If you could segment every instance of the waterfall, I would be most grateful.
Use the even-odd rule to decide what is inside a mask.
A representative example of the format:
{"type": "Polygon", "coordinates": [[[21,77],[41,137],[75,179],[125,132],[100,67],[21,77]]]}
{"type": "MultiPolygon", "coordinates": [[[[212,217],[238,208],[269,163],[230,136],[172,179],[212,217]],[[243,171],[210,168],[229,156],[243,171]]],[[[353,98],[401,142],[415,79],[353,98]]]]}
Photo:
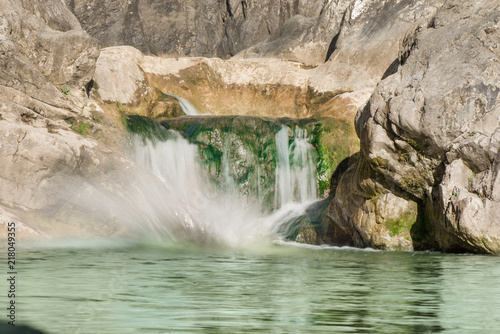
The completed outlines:
{"type": "Polygon", "coordinates": [[[199,243],[212,242],[235,246],[258,243],[284,237],[288,231],[285,225],[290,218],[303,214],[310,200],[316,199],[315,174],[312,147],[303,131],[296,130],[290,145],[288,135],[290,130],[285,126],[276,135],[276,150],[278,157],[276,187],[280,197],[280,207],[270,214],[264,214],[259,199],[245,196],[239,192],[232,170],[232,162],[229,153],[230,139],[224,140],[225,152],[222,158],[221,169],[222,182],[214,183],[200,164],[199,149],[196,145],[190,143],[175,131],[168,129],[169,135],[163,137],[163,141],[152,138],[148,139],[136,134],[132,136],[135,163],[147,172],[155,177],[162,190],[154,197],[162,203],[153,207],[143,206],[146,210],[141,222],[136,223],[141,231],[145,229],[162,238],[189,240],[199,243]]]}
{"type": "Polygon", "coordinates": [[[296,202],[303,203],[317,199],[317,187],[315,162],[316,156],[315,150],[309,141],[304,130],[297,127],[294,132],[293,141],[289,143],[289,136],[290,130],[287,126],[282,125],[280,131],[275,135],[276,143],[277,160],[276,173],[276,196],[275,200],[278,207],[282,207],[288,203],[296,202]]]}
{"type": "Polygon", "coordinates": [[[201,115],[201,114],[190,102],[183,98],[172,94],[163,94],[169,96],[176,98],[183,111],[185,114],[190,116],[201,115]]]}
{"type": "Polygon", "coordinates": [[[247,201],[235,191],[227,188],[232,182],[228,182],[223,188],[215,188],[198,163],[198,148],[173,131],[174,139],[154,142],[134,134],[132,141],[134,147],[136,164],[155,176],[164,189],[162,196],[163,206],[161,210],[162,219],[151,226],[152,233],[157,233],[177,239],[194,241],[199,243],[208,242],[222,243],[229,245],[238,245],[259,242],[273,237],[272,223],[261,219],[258,208],[254,204],[247,201]]]}

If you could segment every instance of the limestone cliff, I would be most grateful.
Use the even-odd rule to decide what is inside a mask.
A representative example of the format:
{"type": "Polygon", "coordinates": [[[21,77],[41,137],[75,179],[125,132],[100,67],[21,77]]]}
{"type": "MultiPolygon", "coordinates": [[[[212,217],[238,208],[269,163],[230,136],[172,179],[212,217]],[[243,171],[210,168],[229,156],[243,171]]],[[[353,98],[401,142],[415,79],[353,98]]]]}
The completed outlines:
{"type": "Polygon", "coordinates": [[[228,58],[252,46],[252,56],[277,56],[292,60],[297,60],[316,65],[324,61],[330,42],[337,32],[344,11],[351,1],[271,0],[219,0],[159,0],[107,1],[103,6],[102,1],[90,0],[66,0],[66,4],[77,16],[85,30],[102,42],[104,46],[130,45],[147,54],[178,56],[195,56],[228,58]]]}
{"type": "MultiPolygon", "coordinates": [[[[1,1],[0,6],[0,166],[0,215],[2,224],[14,218],[19,219],[18,230],[27,236],[62,229],[70,233],[75,227],[75,223],[68,222],[61,216],[58,222],[64,227],[44,224],[41,213],[51,211],[45,217],[57,219],[57,214],[62,212],[62,203],[69,199],[69,194],[76,194],[84,189],[83,185],[78,190],[69,181],[80,177],[89,179],[115,170],[120,163],[119,155],[114,154],[103,142],[108,142],[111,147],[115,146],[109,138],[116,141],[119,135],[108,125],[112,123],[95,101],[87,99],[88,84],[92,79],[99,50],[98,41],[88,35],[80,26],[77,20],[60,0],[43,1],[1,1]],[[28,215],[35,215],[38,219],[28,219],[28,215]]],[[[96,229],[100,235],[105,231],[105,227],[96,229]]]]}
{"type": "Polygon", "coordinates": [[[466,251],[492,253],[500,253],[500,206],[497,187],[500,107],[498,96],[500,86],[499,75],[500,7],[497,1],[447,1],[430,20],[420,22],[407,32],[399,51],[398,68],[378,85],[368,104],[356,117],[356,127],[361,140],[361,158],[343,175],[329,214],[338,242],[360,246],[394,249],[432,248],[447,251],[466,251]]]}

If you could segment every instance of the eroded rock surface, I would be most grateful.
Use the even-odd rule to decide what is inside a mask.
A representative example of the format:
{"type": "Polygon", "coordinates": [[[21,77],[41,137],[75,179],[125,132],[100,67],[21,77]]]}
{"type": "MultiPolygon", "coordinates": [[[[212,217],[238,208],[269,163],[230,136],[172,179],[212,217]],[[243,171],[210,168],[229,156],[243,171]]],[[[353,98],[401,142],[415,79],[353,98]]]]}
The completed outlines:
{"type": "Polygon", "coordinates": [[[410,201],[419,206],[419,213],[409,226],[413,248],[432,247],[446,251],[467,251],[493,253],[500,253],[499,202],[496,186],[498,163],[500,105],[498,95],[500,88],[500,47],[500,7],[497,1],[447,1],[430,20],[421,22],[407,33],[399,52],[399,69],[379,84],[366,107],[357,116],[356,125],[361,141],[361,159],[344,176],[330,211],[330,216],[335,227],[344,236],[345,242],[360,246],[391,247],[392,238],[380,246],[373,239],[377,232],[363,235],[362,231],[379,228],[376,217],[366,227],[365,220],[357,218],[364,212],[377,213],[375,209],[366,208],[372,203],[386,203],[385,194],[391,194],[396,197],[392,202],[410,201]]]}
{"type": "MultiPolygon", "coordinates": [[[[98,179],[108,172],[124,166],[119,156],[102,143],[119,141],[119,131],[104,129],[110,121],[95,101],[88,99],[86,95],[86,85],[92,78],[99,51],[98,41],[88,35],[80,26],[77,20],[60,0],[43,1],[3,1],[0,5],[0,166],[0,214],[3,225],[12,220],[18,221],[19,233],[28,238],[45,235],[44,231],[66,230],[76,234],[85,231],[101,235],[110,226],[78,226],[79,223],[65,221],[61,204],[85,188],[84,181],[81,185],[69,182],[79,178],[98,179]],[[43,219],[41,213],[51,211],[43,219]],[[59,226],[47,223],[57,221],[59,226]]],[[[73,207],[79,207],[79,202],[72,202],[73,207]]]]}
{"type": "Polygon", "coordinates": [[[325,116],[352,120],[358,108],[368,99],[370,91],[346,92],[333,90],[319,91],[311,84],[312,76],[317,74],[299,63],[274,59],[250,59],[224,60],[217,58],[172,58],[145,56],[138,50],[129,46],[103,48],[97,63],[95,78],[97,88],[95,97],[112,106],[120,103],[119,110],[128,113],[137,113],[158,119],[174,114],[167,109],[159,106],[164,98],[162,92],[176,95],[186,99],[195,105],[200,112],[215,115],[244,115],[306,117],[314,115],[325,116]]]}
{"type": "Polygon", "coordinates": [[[92,0],[66,0],[66,4],[77,16],[85,30],[102,42],[104,46],[131,45],[145,53],[157,55],[214,57],[228,58],[243,50],[255,46],[252,50],[252,54],[266,57],[277,56],[292,60],[300,60],[312,65],[320,63],[324,61],[330,42],[337,32],[343,11],[352,1],[270,0],[227,0],[222,1],[212,0],[159,0],[107,1],[103,6],[102,1],[92,0]]]}

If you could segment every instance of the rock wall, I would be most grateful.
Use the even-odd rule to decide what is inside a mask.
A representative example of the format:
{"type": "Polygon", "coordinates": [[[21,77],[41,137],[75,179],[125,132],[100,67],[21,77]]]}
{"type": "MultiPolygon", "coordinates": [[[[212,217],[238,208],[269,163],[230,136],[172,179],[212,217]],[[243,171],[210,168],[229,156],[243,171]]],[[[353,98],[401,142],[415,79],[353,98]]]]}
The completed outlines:
{"type": "Polygon", "coordinates": [[[78,18],[85,30],[94,37],[100,40],[104,46],[131,45],[147,54],[178,56],[195,56],[228,58],[247,48],[257,45],[252,51],[252,55],[265,56],[282,56],[286,58],[318,64],[324,61],[330,42],[337,32],[343,10],[353,1],[269,0],[186,0],[144,0],[122,1],[114,0],[103,2],[96,0],[65,0],[68,6],[78,18]]]}
{"type": "Polygon", "coordinates": [[[138,50],[129,46],[103,48],[97,62],[95,76],[96,87],[93,96],[112,108],[128,114],[139,114],[160,120],[175,115],[176,103],[171,104],[162,93],[174,94],[191,101],[202,114],[221,115],[242,115],[288,117],[328,116],[338,119],[353,119],[358,108],[365,103],[370,94],[365,91],[356,92],[331,90],[319,91],[312,85],[312,80],[318,73],[298,62],[283,61],[275,59],[240,59],[224,60],[217,58],[192,57],[188,58],[173,58],[145,56],[138,50]]]}
{"type": "MultiPolygon", "coordinates": [[[[122,135],[110,125],[115,124],[93,100],[86,98],[87,84],[93,77],[95,65],[99,52],[99,42],[82,30],[77,20],[60,0],[40,1],[7,1],[0,2],[0,166],[0,217],[3,224],[14,219],[18,221],[19,230],[23,237],[38,237],[46,231],[64,230],[69,233],[78,233],[86,228],[77,228],[78,223],[66,221],[61,204],[85,188],[84,182],[71,185],[70,180],[85,179],[97,179],[126,165],[121,163],[120,155],[112,150],[122,135]],[[46,222],[57,220],[59,225],[46,222]]],[[[87,226],[96,234],[104,233],[107,227],[87,226]]]]}
{"type": "Polygon", "coordinates": [[[500,85],[499,73],[500,7],[497,1],[448,1],[428,20],[422,21],[407,32],[399,51],[398,70],[380,82],[366,107],[356,116],[356,127],[361,140],[361,158],[342,177],[329,213],[338,242],[360,246],[393,249],[435,248],[442,251],[500,253],[500,206],[497,187],[500,107],[498,96],[500,85]]]}

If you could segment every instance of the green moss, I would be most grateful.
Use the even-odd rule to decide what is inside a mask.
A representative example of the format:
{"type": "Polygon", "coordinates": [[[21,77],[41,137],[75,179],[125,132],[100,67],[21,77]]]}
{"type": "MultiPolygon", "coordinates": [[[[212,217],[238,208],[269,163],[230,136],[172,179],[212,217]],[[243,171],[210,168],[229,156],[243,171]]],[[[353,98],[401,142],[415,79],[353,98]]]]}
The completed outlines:
{"type": "Polygon", "coordinates": [[[358,142],[352,122],[324,118],[312,129],[313,133],[311,143],[316,149],[318,153],[318,160],[317,167],[320,195],[325,195],[329,189],[331,176],[340,163],[346,158],[352,155],[352,149],[358,142]]]}
{"type": "Polygon", "coordinates": [[[388,160],[384,159],[380,157],[377,157],[369,161],[370,167],[374,170],[380,170],[380,169],[389,171],[390,172],[395,172],[394,167],[389,164],[388,160]]]}
{"type": "Polygon", "coordinates": [[[143,136],[143,138],[164,140],[171,134],[170,129],[178,131],[188,140],[199,147],[199,157],[205,169],[216,184],[224,181],[222,175],[222,162],[226,151],[231,159],[231,176],[237,184],[243,194],[254,196],[258,194],[259,201],[269,205],[269,209],[275,202],[275,184],[277,155],[275,137],[283,124],[290,128],[289,145],[293,140],[293,134],[298,126],[306,132],[311,144],[316,150],[316,167],[318,175],[319,193],[322,197],[329,194],[330,181],[332,173],[342,161],[351,155],[352,147],[356,147],[357,139],[352,122],[327,119],[306,119],[274,118],[243,116],[182,117],[165,120],[161,124],[148,118],[139,116],[126,116],[122,118],[129,131],[143,136]]]}
{"type": "Polygon", "coordinates": [[[418,152],[420,153],[424,153],[425,149],[425,147],[423,143],[418,140],[410,138],[407,138],[406,141],[410,146],[418,152]]]}
{"type": "Polygon", "coordinates": [[[90,133],[90,128],[88,124],[84,122],[78,121],[77,121],[72,124],[71,129],[81,135],[86,135],[90,133]]]}
{"type": "MultiPolygon", "coordinates": [[[[336,93],[332,92],[319,92],[313,89],[312,87],[308,86],[306,96],[306,100],[308,105],[314,109],[316,109],[320,106],[324,104],[331,99],[337,95],[336,93]]],[[[344,92],[342,92],[337,93],[340,94],[344,92]]]]}
{"type": "Polygon", "coordinates": [[[153,141],[160,140],[162,141],[173,138],[174,135],[166,129],[159,123],[149,118],[140,116],[125,116],[121,118],[130,133],[136,134],[142,136],[143,140],[149,139],[153,141]]]}
{"type": "Polygon", "coordinates": [[[419,194],[423,192],[425,188],[426,184],[422,179],[417,178],[413,178],[409,179],[403,178],[401,184],[401,188],[403,188],[403,190],[407,191],[413,194],[419,194]]]}
{"type": "Polygon", "coordinates": [[[401,155],[399,157],[399,161],[405,164],[409,163],[410,161],[410,155],[407,153],[401,153],[401,155]]]}
{"type": "Polygon", "coordinates": [[[415,223],[417,219],[416,213],[412,211],[408,211],[410,212],[405,212],[401,218],[396,220],[394,219],[390,219],[386,220],[385,224],[389,231],[389,236],[395,236],[405,232],[409,233],[412,227],[415,223]]]}
{"type": "Polygon", "coordinates": [[[381,189],[377,188],[372,192],[371,191],[368,195],[370,196],[370,200],[376,207],[378,200],[383,193],[383,191],[381,189]]]}

